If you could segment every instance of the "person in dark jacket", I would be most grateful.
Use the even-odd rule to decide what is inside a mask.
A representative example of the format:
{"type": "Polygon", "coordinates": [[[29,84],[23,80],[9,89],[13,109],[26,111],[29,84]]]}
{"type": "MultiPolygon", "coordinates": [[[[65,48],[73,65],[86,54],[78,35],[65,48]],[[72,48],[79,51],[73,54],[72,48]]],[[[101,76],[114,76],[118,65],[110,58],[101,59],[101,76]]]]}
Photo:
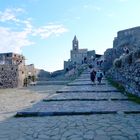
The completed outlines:
{"type": "Polygon", "coordinates": [[[95,82],[96,74],[96,70],[95,72],[94,68],[90,74],[90,78],[93,83],[95,82]]]}

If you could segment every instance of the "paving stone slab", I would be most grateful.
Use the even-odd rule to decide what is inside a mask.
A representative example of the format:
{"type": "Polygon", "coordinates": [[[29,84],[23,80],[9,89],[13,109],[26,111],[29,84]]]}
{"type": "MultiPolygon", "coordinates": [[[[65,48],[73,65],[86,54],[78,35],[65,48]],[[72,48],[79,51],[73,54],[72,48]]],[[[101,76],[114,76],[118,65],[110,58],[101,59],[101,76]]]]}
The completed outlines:
{"type": "MultiPolygon", "coordinates": [[[[97,85],[97,84],[89,82],[90,83],[70,83],[66,85],[69,86],[88,86],[86,85],[91,86],[97,85]]],[[[106,85],[106,83],[102,83],[98,86],[105,85],[106,85]]]]}
{"type": "Polygon", "coordinates": [[[37,81],[37,85],[65,85],[70,82],[68,81],[37,81]]]}
{"type": "Polygon", "coordinates": [[[74,93],[67,93],[55,94],[51,95],[45,99],[127,99],[127,96],[124,96],[122,93],[118,92],[98,92],[100,93],[93,92],[89,93],[91,92],[80,92],[76,93],[72,92],[74,93]]]}
{"type": "Polygon", "coordinates": [[[48,102],[61,101],[69,101],[67,102],[72,101],[128,101],[129,99],[128,98],[120,99],[116,98],[106,99],[105,98],[101,99],[95,99],[87,98],[83,99],[75,98],[73,99],[43,99],[44,102],[48,102]]]}
{"type": "MultiPolygon", "coordinates": [[[[81,86],[86,85],[84,86],[88,85],[93,86],[94,85],[98,85],[98,83],[96,82],[94,83],[90,81],[74,81],[72,82],[67,84],[67,86],[81,86]]],[[[108,84],[108,83],[104,81],[103,83],[103,80],[99,86],[101,85],[105,85],[108,84]]]]}
{"type": "Polygon", "coordinates": [[[140,105],[129,101],[77,101],[68,101],[70,102],[64,101],[54,101],[50,102],[41,102],[37,104],[36,104],[31,108],[23,110],[17,113],[18,114],[23,114],[28,112],[29,114],[36,113],[50,113],[54,114],[55,112],[57,113],[59,112],[60,114],[63,113],[63,115],[66,114],[73,112],[78,113],[78,112],[87,114],[91,112],[93,113],[114,112],[131,112],[140,113],[140,105]]]}
{"type": "Polygon", "coordinates": [[[90,86],[79,86],[81,87],[75,86],[66,86],[62,89],[61,90],[57,90],[56,93],[61,93],[68,92],[66,93],[71,92],[117,92],[119,91],[115,88],[111,86],[107,85],[94,85],[96,86],[92,85],[94,86],[88,85],[90,86]]]}
{"type": "Polygon", "coordinates": [[[85,79],[81,78],[83,79],[78,79],[74,80],[75,82],[82,81],[91,81],[89,78],[85,79]]]}
{"type": "Polygon", "coordinates": [[[140,126],[140,121],[139,117],[140,117],[138,114],[129,115],[127,114],[123,115],[115,114],[111,113],[113,114],[104,114],[84,115],[70,116],[72,115],[62,116],[33,117],[19,118],[13,118],[5,121],[0,124],[0,139],[3,140],[71,140],[69,139],[76,140],[117,140],[115,139],[120,140],[121,136],[127,138],[127,140],[139,140],[140,138],[140,132],[138,127],[140,126]]]}
{"type": "MultiPolygon", "coordinates": [[[[76,82],[83,81],[81,82],[90,81],[91,82],[90,78],[78,78],[72,82],[76,82]]],[[[109,82],[105,79],[102,79],[102,82],[108,83],[109,82]]],[[[96,79],[96,81],[97,81],[97,80],[96,79]]]]}

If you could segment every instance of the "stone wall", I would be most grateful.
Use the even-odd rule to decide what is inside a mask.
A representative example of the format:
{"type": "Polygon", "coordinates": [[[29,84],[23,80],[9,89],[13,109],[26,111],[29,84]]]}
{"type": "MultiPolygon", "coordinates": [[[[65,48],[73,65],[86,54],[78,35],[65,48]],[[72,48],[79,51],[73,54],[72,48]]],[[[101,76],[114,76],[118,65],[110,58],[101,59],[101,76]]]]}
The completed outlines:
{"type": "Polygon", "coordinates": [[[125,53],[124,50],[124,48],[128,48],[129,50],[129,52],[134,51],[135,51],[135,50],[140,48],[140,27],[136,27],[132,28],[120,31],[117,33],[117,37],[114,38],[113,44],[113,48],[109,49],[106,50],[104,54],[105,62],[105,70],[107,70],[112,67],[113,63],[113,61],[117,58],[118,58],[125,53]]]}
{"type": "Polygon", "coordinates": [[[0,88],[13,88],[18,86],[18,67],[14,65],[0,65],[0,88]]]}
{"type": "Polygon", "coordinates": [[[23,65],[0,65],[0,88],[11,88],[22,87],[24,83],[23,83],[25,76],[25,70],[23,65]]]}
{"type": "Polygon", "coordinates": [[[36,75],[36,70],[34,66],[34,64],[29,64],[31,65],[26,65],[25,70],[26,68],[25,72],[26,70],[26,74],[27,78],[29,76],[36,76],[37,74],[36,75]]]}
{"type": "Polygon", "coordinates": [[[114,59],[115,61],[116,55],[116,50],[112,48],[108,49],[104,52],[104,58],[103,67],[104,71],[110,70],[109,69],[112,67],[113,63],[114,59]]]}
{"type": "Polygon", "coordinates": [[[133,51],[130,53],[126,55],[122,55],[120,58],[115,60],[114,62],[114,66],[107,72],[107,76],[112,78],[114,80],[120,83],[125,87],[126,91],[128,91],[130,93],[140,96],[140,49],[136,49],[138,50],[133,51]]]}

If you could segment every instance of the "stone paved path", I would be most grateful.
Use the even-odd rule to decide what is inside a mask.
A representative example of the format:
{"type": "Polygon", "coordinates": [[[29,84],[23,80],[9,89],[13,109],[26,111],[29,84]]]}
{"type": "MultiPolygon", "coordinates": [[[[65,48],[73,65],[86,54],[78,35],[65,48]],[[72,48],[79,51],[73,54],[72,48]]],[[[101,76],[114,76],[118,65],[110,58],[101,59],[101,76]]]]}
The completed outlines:
{"type": "MultiPolygon", "coordinates": [[[[104,84],[100,85],[92,85],[89,79],[89,73],[85,72],[79,78],[60,90],[53,94],[29,108],[17,112],[22,115],[27,115],[26,113],[33,114],[34,113],[39,116],[34,117],[30,117],[12,118],[8,120],[4,121],[0,123],[0,140],[63,140],[140,140],[140,105],[130,101],[123,95],[114,88],[109,85],[105,79],[103,81],[104,84]]],[[[45,93],[45,87],[40,88],[35,90],[45,93]]]]}
{"type": "Polygon", "coordinates": [[[82,84],[82,81],[79,82],[79,85],[77,82],[78,79],[82,79],[82,78],[89,79],[90,74],[86,72],[87,73],[84,73],[75,81],[69,84],[69,86],[66,86],[62,89],[55,92],[57,93],[53,95],[48,98],[43,100],[43,101],[36,104],[31,108],[26,109],[21,111],[22,112],[18,112],[18,115],[27,115],[44,116],[48,116],[53,115],[51,116],[58,115],[77,115],[96,114],[121,113],[128,113],[135,112],[140,113],[140,105],[130,101],[116,89],[108,84],[108,83],[104,78],[102,82],[105,83],[100,85],[96,83],[93,85],[86,80],[86,81],[83,80],[83,83],[86,84],[87,82],[87,86],[82,84]]]}

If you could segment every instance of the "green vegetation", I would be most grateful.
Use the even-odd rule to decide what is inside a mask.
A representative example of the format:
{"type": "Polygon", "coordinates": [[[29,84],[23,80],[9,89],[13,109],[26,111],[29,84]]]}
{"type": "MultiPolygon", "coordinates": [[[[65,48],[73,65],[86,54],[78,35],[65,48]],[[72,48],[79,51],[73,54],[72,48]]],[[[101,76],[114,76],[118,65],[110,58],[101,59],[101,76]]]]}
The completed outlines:
{"type": "Polygon", "coordinates": [[[137,49],[133,54],[136,59],[140,58],[140,49],[137,49]]]}
{"type": "Polygon", "coordinates": [[[118,58],[116,58],[113,63],[113,65],[117,68],[121,68],[122,64],[122,60],[118,58]]]}
{"type": "Polygon", "coordinates": [[[124,87],[124,86],[120,84],[122,83],[119,83],[115,81],[114,82],[111,78],[107,78],[108,82],[113,86],[117,88],[121,93],[125,94],[128,98],[128,100],[130,100],[139,104],[140,104],[140,97],[137,96],[132,94],[132,93],[127,92],[124,87]]]}
{"type": "Polygon", "coordinates": [[[127,56],[127,60],[128,64],[132,64],[132,52],[127,56]]]}
{"type": "Polygon", "coordinates": [[[125,93],[125,89],[121,84],[117,82],[112,80],[111,78],[107,78],[108,82],[113,86],[119,90],[120,92],[125,93]]]}
{"type": "Polygon", "coordinates": [[[32,83],[33,82],[37,81],[36,80],[36,76],[35,75],[31,76],[32,83]]]}
{"type": "Polygon", "coordinates": [[[136,102],[136,103],[140,104],[140,97],[137,96],[130,93],[126,92],[126,94],[129,100],[136,102]]]}

